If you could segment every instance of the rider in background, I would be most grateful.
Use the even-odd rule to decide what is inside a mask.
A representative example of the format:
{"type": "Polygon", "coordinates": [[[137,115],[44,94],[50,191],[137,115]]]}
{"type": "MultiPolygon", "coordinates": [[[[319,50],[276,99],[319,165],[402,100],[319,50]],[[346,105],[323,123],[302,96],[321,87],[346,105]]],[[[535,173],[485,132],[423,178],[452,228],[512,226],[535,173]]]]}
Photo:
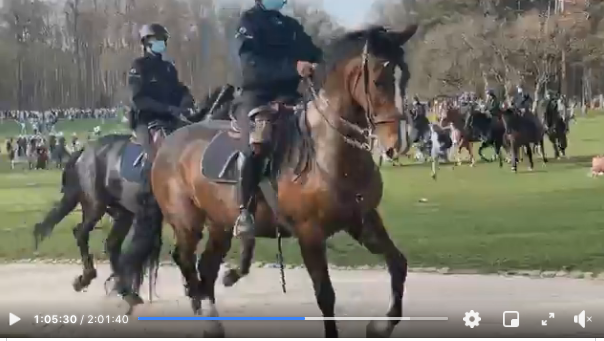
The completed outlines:
{"type": "Polygon", "coordinates": [[[514,108],[520,112],[522,113],[531,111],[532,103],[532,99],[529,94],[524,92],[523,88],[519,85],[517,88],[517,93],[514,99],[513,104],[514,108]]]}
{"type": "Polygon", "coordinates": [[[143,49],[143,56],[135,59],[130,70],[128,80],[131,93],[132,110],[130,120],[131,127],[135,132],[137,139],[144,149],[147,156],[143,170],[143,184],[141,194],[141,199],[146,199],[151,194],[151,190],[149,178],[152,159],[154,152],[149,128],[149,124],[156,122],[165,127],[172,127],[180,120],[184,120],[189,111],[194,105],[194,101],[187,86],[179,81],[177,70],[172,62],[164,60],[164,54],[166,50],[169,34],[165,27],[156,23],[142,26],[140,33],[140,39],[143,49]]]}
{"type": "Polygon", "coordinates": [[[252,145],[250,139],[250,133],[253,117],[249,117],[250,111],[277,99],[285,98],[299,100],[298,87],[302,77],[311,76],[317,64],[322,58],[322,53],[296,19],[282,14],[280,10],[285,6],[287,0],[255,0],[255,5],[243,13],[240,19],[237,33],[238,51],[242,71],[241,94],[235,114],[241,134],[243,161],[238,187],[238,200],[240,213],[234,228],[236,235],[245,238],[254,238],[254,211],[253,196],[257,190],[266,156],[269,146],[256,144],[252,145]]]}
{"type": "Polygon", "coordinates": [[[499,117],[500,112],[501,108],[501,103],[497,97],[494,90],[492,89],[488,89],[486,95],[487,99],[486,100],[486,112],[492,116],[494,118],[499,117]]]}

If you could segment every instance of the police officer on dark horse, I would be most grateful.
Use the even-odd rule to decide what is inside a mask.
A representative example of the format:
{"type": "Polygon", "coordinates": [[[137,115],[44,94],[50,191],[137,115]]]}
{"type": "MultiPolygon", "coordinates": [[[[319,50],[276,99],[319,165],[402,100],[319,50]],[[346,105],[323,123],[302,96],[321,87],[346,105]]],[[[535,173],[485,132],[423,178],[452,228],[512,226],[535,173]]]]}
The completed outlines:
{"type": "Polygon", "coordinates": [[[136,216],[143,214],[147,205],[153,205],[152,195],[148,175],[155,150],[154,137],[172,131],[189,120],[196,121],[203,118],[202,110],[194,116],[184,117],[195,104],[188,88],[179,81],[175,66],[171,62],[164,60],[164,54],[169,36],[167,29],[158,23],[142,26],[140,33],[141,44],[144,50],[143,56],[134,60],[130,71],[128,80],[132,95],[132,110],[130,114],[130,124],[146,156],[137,158],[141,148],[131,144],[131,135],[106,135],[75,152],[65,166],[62,179],[62,198],[47,214],[43,221],[36,225],[34,231],[36,245],[51,233],[55,226],[80,204],[83,212],[82,222],[73,229],[74,234],[81,252],[84,271],[74,282],[74,290],[79,291],[87,287],[96,276],[93,260],[88,248],[90,233],[106,212],[114,218],[114,224],[107,239],[106,246],[113,272],[118,274],[118,260],[121,256],[121,246],[136,216]],[[129,179],[125,174],[138,174],[129,179]]]}
{"type": "Polygon", "coordinates": [[[142,145],[146,155],[143,170],[143,184],[142,191],[138,194],[143,201],[151,195],[151,190],[148,176],[151,166],[154,150],[154,145],[150,131],[158,129],[174,129],[180,121],[188,121],[186,116],[194,106],[194,101],[187,86],[180,82],[177,71],[173,63],[164,59],[169,34],[165,27],[156,23],[141,27],[140,37],[144,52],[143,56],[135,60],[129,73],[128,82],[131,92],[132,109],[131,114],[131,124],[136,134],[138,142],[142,145]]]}

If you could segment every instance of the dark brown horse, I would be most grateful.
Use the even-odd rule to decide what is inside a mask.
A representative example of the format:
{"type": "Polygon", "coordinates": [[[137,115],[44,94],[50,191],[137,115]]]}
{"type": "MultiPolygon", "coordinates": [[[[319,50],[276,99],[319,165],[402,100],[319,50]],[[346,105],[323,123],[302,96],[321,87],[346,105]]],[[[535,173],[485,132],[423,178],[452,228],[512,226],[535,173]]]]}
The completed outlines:
{"type": "MultiPolygon", "coordinates": [[[[412,26],[401,32],[389,31],[381,27],[352,32],[333,41],[325,51],[326,61],[320,68],[316,79],[320,92],[311,91],[312,101],[294,115],[282,104],[276,123],[282,133],[276,135],[281,157],[274,156],[272,161],[276,176],[273,186],[278,188],[278,214],[274,214],[275,209],[263,188],[256,197],[256,236],[273,238],[280,233],[297,237],[305,265],[312,280],[318,305],[324,317],[334,317],[335,295],[329,276],[325,240],[339,231],[345,231],[372,253],[383,255],[391,277],[391,305],[387,315],[393,319],[382,324],[370,323],[367,328],[368,335],[389,336],[402,317],[402,299],[407,272],[407,260],[390,239],[377,209],[382,197],[383,185],[381,175],[372,158],[370,141],[374,135],[386,149],[396,154],[401,144],[399,124],[401,116],[395,105],[395,66],[399,66],[403,72],[399,85],[403,94],[409,75],[403,56],[402,47],[413,35],[418,27],[412,26]]],[[[183,128],[168,136],[158,152],[152,171],[152,187],[165,220],[172,226],[176,237],[176,261],[186,281],[186,290],[195,313],[216,316],[214,288],[220,265],[231,246],[232,230],[239,211],[236,202],[237,147],[236,133],[228,132],[229,121],[223,121],[224,129],[220,129],[221,122],[200,123],[183,128]],[[205,223],[209,239],[195,268],[194,251],[201,238],[205,223]]],[[[335,321],[327,319],[324,323],[326,337],[337,337],[338,332],[335,321]]],[[[209,335],[220,336],[225,334],[221,324],[216,321],[209,335]]],[[[125,296],[131,306],[143,302],[138,297],[125,296]]]]}
{"type": "Polygon", "coordinates": [[[545,131],[542,124],[532,112],[521,112],[513,108],[509,108],[502,111],[502,119],[505,130],[505,145],[509,147],[511,158],[513,172],[517,172],[517,166],[519,158],[519,153],[523,147],[529,162],[529,171],[534,168],[533,153],[533,146],[539,146],[542,155],[544,164],[548,162],[544,148],[544,137],[545,131]]]}

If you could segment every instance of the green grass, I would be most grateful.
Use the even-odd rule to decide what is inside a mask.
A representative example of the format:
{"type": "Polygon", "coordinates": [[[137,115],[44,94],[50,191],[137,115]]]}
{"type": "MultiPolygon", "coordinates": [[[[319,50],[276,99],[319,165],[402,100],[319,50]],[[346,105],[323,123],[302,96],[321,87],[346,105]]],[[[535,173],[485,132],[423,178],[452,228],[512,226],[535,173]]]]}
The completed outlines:
{"type": "MultiPolygon", "coordinates": [[[[442,267],[488,271],[519,269],[602,271],[604,267],[604,180],[587,177],[591,156],[602,152],[604,116],[591,116],[581,119],[571,127],[569,159],[550,163],[546,168],[540,166],[539,158],[535,172],[529,173],[523,163],[519,174],[512,174],[507,165],[501,170],[494,164],[478,164],[476,168],[442,166],[437,183],[431,180],[427,164],[384,169],[385,192],[380,209],[393,241],[408,255],[411,266],[442,267]]],[[[59,171],[7,172],[5,160],[0,161],[0,258],[33,258],[31,232],[32,227],[59,197],[59,171]]],[[[78,258],[79,254],[71,233],[71,228],[80,218],[80,212],[74,212],[56,228],[55,233],[43,245],[39,256],[53,258],[78,258]]],[[[330,240],[330,262],[340,265],[382,264],[381,260],[371,255],[346,235],[338,235],[330,240]]],[[[263,240],[258,243],[256,260],[275,262],[276,241],[263,240]]],[[[301,263],[296,240],[287,240],[284,246],[285,258],[288,263],[301,263]]],[[[97,257],[102,257],[102,242],[107,232],[94,231],[92,241],[92,249],[97,257]]],[[[109,228],[107,219],[102,226],[105,230],[109,228]]],[[[236,244],[230,256],[236,256],[236,244]]],[[[167,229],[167,240],[173,234],[167,229]]],[[[173,245],[170,239],[165,245],[173,245]]]]}

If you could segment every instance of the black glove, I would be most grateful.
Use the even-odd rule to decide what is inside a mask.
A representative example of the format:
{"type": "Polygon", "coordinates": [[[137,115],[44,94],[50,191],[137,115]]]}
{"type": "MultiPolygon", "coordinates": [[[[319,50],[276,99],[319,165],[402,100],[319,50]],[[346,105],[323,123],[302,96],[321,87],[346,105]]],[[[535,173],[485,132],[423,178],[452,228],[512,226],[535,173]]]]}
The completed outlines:
{"type": "Polygon", "coordinates": [[[188,124],[191,123],[188,117],[191,109],[172,106],[170,106],[169,109],[171,115],[175,118],[179,120],[188,124]]]}
{"type": "Polygon", "coordinates": [[[169,106],[168,111],[169,109],[169,114],[175,118],[179,118],[182,114],[183,116],[184,111],[182,108],[175,106],[169,106]]]}

